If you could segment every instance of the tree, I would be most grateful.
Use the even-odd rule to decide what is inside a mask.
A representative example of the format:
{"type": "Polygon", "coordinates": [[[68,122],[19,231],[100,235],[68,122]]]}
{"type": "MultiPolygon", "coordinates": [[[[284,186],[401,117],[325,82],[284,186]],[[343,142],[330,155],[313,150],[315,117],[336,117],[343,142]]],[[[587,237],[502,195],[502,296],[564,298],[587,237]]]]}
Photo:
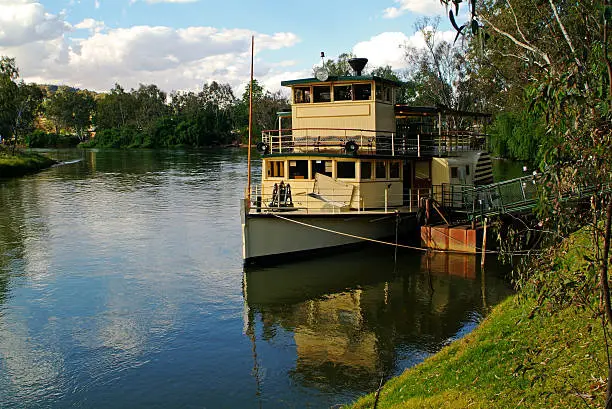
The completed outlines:
{"type": "MultiPolygon", "coordinates": [[[[442,0],[450,7],[449,18],[459,33],[464,34],[482,48],[484,57],[478,62],[483,66],[490,65],[505,82],[504,86],[511,88],[527,86],[524,99],[531,111],[545,120],[549,142],[540,167],[544,172],[543,189],[539,207],[539,216],[543,224],[561,237],[580,226],[590,226],[594,259],[589,262],[589,274],[569,278],[563,281],[544,279],[529,281],[529,275],[520,284],[535,291],[540,302],[557,309],[569,306],[582,307],[587,304],[596,310],[608,335],[612,327],[612,309],[610,297],[609,269],[612,222],[612,198],[609,190],[612,185],[612,103],[612,72],[610,26],[612,19],[612,5],[610,0],[578,1],[553,0],[534,2],[523,0],[499,2],[480,1],[470,3],[471,21],[459,26],[454,18],[461,0],[442,0]],[[573,191],[578,191],[590,187],[593,193],[586,203],[568,199],[573,191]],[[507,74],[512,69],[519,70],[520,74],[507,74]],[[598,280],[588,280],[589,275],[598,280]]],[[[612,360],[607,360],[608,381],[606,395],[606,408],[612,408],[612,360]]]]}
{"type": "Polygon", "coordinates": [[[14,155],[20,137],[23,133],[32,129],[34,120],[37,115],[42,99],[42,92],[38,86],[25,84],[24,81],[16,82],[19,76],[19,71],[13,58],[1,57],[0,60],[0,139],[13,140],[12,151],[14,155]]]}
{"type": "MultiPolygon", "coordinates": [[[[289,101],[281,91],[274,92],[266,91],[254,78],[253,83],[253,135],[256,140],[263,130],[275,129],[277,126],[277,112],[290,107],[289,101]]],[[[249,87],[247,83],[240,103],[236,105],[235,112],[237,124],[243,124],[239,132],[246,138],[248,134],[249,96],[249,87]]]]}
{"type": "Polygon", "coordinates": [[[425,48],[406,46],[406,58],[409,64],[408,78],[415,87],[415,94],[414,103],[420,105],[440,105],[459,110],[468,110],[474,108],[470,94],[470,87],[463,86],[468,79],[465,64],[463,64],[465,50],[458,44],[454,45],[442,39],[438,28],[441,19],[421,18],[415,25],[416,31],[422,35],[425,43],[425,48]]]}
{"type": "MultiPolygon", "coordinates": [[[[328,72],[330,76],[346,76],[351,75],[352,69],[348,61],[350,59],[355,57],[354,53],[349,52],[343,53],[338,56],[337,60],[329,59],[324,62],[323,66],[328,72]]],[[[313,76],[316,69],[316,68],[313,71],[313,76]]]]}

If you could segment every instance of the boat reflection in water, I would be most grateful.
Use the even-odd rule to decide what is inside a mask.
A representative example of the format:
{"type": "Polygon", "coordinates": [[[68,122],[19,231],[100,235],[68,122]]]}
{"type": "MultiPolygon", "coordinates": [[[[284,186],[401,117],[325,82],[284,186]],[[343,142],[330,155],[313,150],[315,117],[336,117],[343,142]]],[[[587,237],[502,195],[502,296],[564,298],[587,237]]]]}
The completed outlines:
{"type": "Polygon", "coordinates": [[[481,274],[478,257],[471,255],[438,253],[427,255],[416,252],[399,252],[395,263],[393,250],[371,247],[361,251],[280,266],[247,270],[244,276],[245,330],[253,342],[255,377],[266,364],[266,357],[256,353],[264,342],[268,351],[283,343],[288,336],[294,339],[288,345],[295,348],[296,361],[289,375],[301,385],[321,390],[366,392],[376,388],[381,378],[395,375],[416,364],[448,343],[473,329],[489,307],[496,304],[512,291],[502,278],[498,265],[487,265],[486,274],[481,274]]]}

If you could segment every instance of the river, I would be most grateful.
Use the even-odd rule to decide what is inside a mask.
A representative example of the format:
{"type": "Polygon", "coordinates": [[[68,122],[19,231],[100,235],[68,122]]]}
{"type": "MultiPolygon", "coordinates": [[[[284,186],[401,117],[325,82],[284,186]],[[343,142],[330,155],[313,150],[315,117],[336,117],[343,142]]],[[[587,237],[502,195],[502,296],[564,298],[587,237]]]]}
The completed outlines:
{"type": "Polygon", "coordinates": [[[376,388],[381,378],[396,375],[473,329],[489,308],[511,293],[494,258],[490,256],[483,274],[477,257],[441,255],[431,258],[417,252],[400,250],[395,261],[393,249],[375,245],[356,251],[265,268],[242,268],[239,206],[246,182],[246,155],[244,151],[65,150],[48,152],[53,158],[81,160],[20,179],[0,180],[0,408],[323,408],[346,403],[376,388]]]}

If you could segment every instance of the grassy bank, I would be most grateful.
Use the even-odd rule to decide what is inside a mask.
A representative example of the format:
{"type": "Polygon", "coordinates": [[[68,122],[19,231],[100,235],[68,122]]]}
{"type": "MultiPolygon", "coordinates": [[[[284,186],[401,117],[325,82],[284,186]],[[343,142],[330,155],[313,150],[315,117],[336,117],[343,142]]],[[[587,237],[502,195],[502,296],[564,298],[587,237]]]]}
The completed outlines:
{"type": "Polygon", "coordinates": [[[9,152],[0,150],[0,178],[23,176],[24,175],[36,172],[49,167],[55,163],[55,161],[42,155],[31,153],[17,152],[13,156],[9,152]]]}
{"type": "MultiPolygon", "coordinates": [[[[603,333],[600,321],[590,308],[565,308],[553,315],[544,312],[534,313],[535,300],[519,300],[519,296],[513,296],[498,305],[473,333],[447,347],[421,364],[388,382],[381,390],[377,408],[603,408],[607,372],[603,333]]],[[[560,250],[560,255],[551,271],[561,277],[578,274],[588,249],[586,234],[582,232],[574,237],[560,250]]],[[[375,397],[373,393],[357,401],[353,408],[373,408],[375,397]]]]}

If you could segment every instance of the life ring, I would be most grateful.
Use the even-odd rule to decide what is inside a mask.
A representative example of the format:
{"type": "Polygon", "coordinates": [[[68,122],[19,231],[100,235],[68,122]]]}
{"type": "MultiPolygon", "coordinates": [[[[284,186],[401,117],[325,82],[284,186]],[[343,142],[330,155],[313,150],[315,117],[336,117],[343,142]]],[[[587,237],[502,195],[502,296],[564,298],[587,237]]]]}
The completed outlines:
{"type": "Polygon", "coordinates": [[[258,142],[256,145],[256,150],[261,154],[263,154],[268,153],[269,149],[269,147],[266,143],[262,142],[258,142]]]}
{"type": "Polygon", "coordinates": [[[359,146],[356,142],[352,141],[348,141],[345,145],[345,149],[346,153],[353,154],[354,154],[358,151],[359,147],[359,146]]]}

